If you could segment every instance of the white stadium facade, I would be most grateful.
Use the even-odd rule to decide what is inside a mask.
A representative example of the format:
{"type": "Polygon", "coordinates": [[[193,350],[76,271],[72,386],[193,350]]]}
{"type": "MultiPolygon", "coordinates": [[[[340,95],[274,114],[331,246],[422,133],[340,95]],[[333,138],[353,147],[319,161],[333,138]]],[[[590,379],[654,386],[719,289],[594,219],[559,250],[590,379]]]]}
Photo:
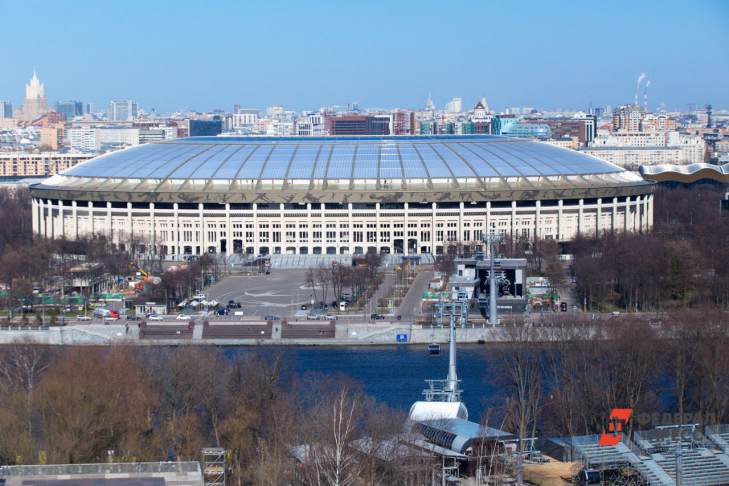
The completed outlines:
{"type": "Polygon", "coordinates": [[[481,237],[491,226],[511,238],[571,240],[579,234],[590,236],[613,231],[644,231],[652,226],[653,183],[604,161],[570,150],[528,140],[485,135],[480,136],[273,138],[196,137],[138,146],[92,159],[32,186],[34,232],[43,237],[72,239],[103,234],[121,249],[134,245],[136,251],[173,259],[206,253],[279,254],[357,254],[369,252],[415,255],[447,253],[460,244],[479,246],[481,237]]]}

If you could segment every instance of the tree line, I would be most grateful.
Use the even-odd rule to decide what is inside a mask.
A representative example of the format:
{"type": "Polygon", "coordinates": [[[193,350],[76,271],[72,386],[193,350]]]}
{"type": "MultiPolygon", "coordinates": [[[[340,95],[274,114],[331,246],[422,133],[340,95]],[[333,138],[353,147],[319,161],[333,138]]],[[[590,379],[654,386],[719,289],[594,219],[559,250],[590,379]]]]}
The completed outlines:
{"type": "MultiPolygon", "coordinates": [[[[342,376],[305,375],[294,379],[285,360],[275,357],[267,361],[249,357],[226,357],[220,349],[196,348],[143,350],[131,348],[63,349],[19,344],[0,349],[0,463],[13,464],[105,462],[111,449],[114,461],[200,460],[201,447],[219,446],[226,447],[233,484],[331,484],[331,477],[339,477],[337,484],[351,483],[352,478],[369,478],[368,484],[404,484],[415,472],[377,459],[379,442],[402,428],[404,416],[367,396],[358,384],[342,376]],[[373,440],[369,454],[363,454],[356,441],[364,436],[373,440]]],[[[428,473],[432,468],[428,465],[415,474],[428,473]]]]}
{"type": "Polygon", "coordinates": [[[606,430],[611,408],[633,408],[636,419],[630,424],[630,428],[650,428],[689,420],[703,425],[729,423],[729,357],[725,351],[729,346],[729,317],[725,311],[710,307],[697,310],[678,310],[652,318],[621,315],[598,320],[561,314],[547,317],[534,327],[510,322],[500,330],[504,339],[511,342],[489,350],[496,364],[493,375],[501,395],[492,398],[490,402],[504,418],[505,428],[522,438],[531,437],[595,434],[606,430]],[[671,414],[669,423],[657,423],[652,417],[665,413],[671,414]]]}
{"type": "Polygon", "coordinates": [[[677,188],[673,189],[657,188],[653,230],[649,233],[605,235],[598,239],[578,239],[573,243],[574,267],[578,293],[591,310],[623,309],[627,311],[652,311],[679,308],[691,308],[711,305],[723,308],[729,307],[729,215],[720,213],[719,206],[722,193],[719,189],[710,186],[693,189],[677,188]]]}

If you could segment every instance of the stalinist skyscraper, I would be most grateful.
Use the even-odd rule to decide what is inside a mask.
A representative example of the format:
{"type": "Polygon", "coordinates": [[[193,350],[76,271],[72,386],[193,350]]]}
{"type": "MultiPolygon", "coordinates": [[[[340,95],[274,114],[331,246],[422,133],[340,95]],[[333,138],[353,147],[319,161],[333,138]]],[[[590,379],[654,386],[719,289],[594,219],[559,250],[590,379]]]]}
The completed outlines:
{"type": "Polygon", "coordinates": [[[23,118],[30,121],[35,119],[46,112],[47,105],[47,101],[45,96],[44,87],[37,77],[35,70],[34,70],[30,83],[26,85],[26,91],[23,108],[23,118]]]}

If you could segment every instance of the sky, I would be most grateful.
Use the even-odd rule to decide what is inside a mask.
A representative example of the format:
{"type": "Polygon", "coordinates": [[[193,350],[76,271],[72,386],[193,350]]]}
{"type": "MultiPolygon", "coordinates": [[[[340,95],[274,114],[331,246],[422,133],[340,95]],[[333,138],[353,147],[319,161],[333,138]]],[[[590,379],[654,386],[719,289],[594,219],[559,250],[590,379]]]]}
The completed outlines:
{"type": "Polygon", "coordinates": [[[529,106],[551,109],[614,105],[633,101],[637,76],[644,71],[651,81],[649,100],[651,108],[684,109],[691,103],[729,107],[729,0],[662,1],[459,1],[370,1],[118,0],[68,1],[0,0],[0,99],[20,103],[34,67],[45,86],[48,101],[79,99],[103,110],[110,99],[134,99],[147,111],[231,109],[234,104],[257,108],[275,104],[298,110],[356,102],[363,108],[421,108],[430,93],[439,108],[454,96],[462,97],[466,108],[484,96],[492,107],[529,106]]]}

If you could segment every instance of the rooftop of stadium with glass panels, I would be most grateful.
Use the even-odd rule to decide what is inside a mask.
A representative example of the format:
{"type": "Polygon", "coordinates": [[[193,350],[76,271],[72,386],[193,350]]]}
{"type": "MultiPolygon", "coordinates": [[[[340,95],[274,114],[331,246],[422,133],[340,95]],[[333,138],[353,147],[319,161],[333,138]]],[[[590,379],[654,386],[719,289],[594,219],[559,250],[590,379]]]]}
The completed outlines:
{"type": "Polygon", "coordinates": [[[45,181],[37,189],[164,195],[206,193],[240,194],[279,191],[298,193],[302,191],[327,191],[355,193],[380,192],[386,198],[388,193],[441,190],[492,191],[559,189],[637,185],[645,184],[640,177],[602,160],[573,151],[534,141],[489,135],[478,136],[274,138],[262,137],[195,137],[138,146],[98,157],[45,181]]]}

